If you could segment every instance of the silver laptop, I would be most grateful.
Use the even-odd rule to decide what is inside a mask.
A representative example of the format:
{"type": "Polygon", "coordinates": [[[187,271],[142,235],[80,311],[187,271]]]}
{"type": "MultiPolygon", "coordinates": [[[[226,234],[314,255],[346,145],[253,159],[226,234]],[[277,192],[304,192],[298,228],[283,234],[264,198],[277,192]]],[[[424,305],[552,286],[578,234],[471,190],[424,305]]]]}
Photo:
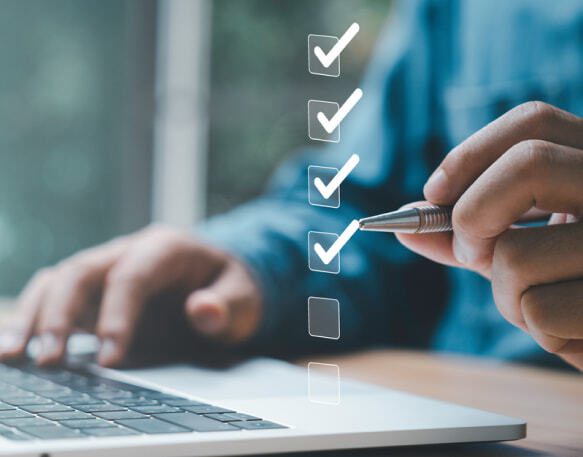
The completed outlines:
{"type": "Polygon", "coordinates": [[[288,452],[484,441],[516,440],[525,437],[526,426],[522,420],[433,400],[344,379],[339,366],[315,362],[304,368],[271,359],[256,359],[225,369],[210,369],[181,365],[134,370],[110,370],[90,365],[83,368],[40,369],[28,363],[0,365],[0,456],[175,457],[250,455],[288,452]]]}

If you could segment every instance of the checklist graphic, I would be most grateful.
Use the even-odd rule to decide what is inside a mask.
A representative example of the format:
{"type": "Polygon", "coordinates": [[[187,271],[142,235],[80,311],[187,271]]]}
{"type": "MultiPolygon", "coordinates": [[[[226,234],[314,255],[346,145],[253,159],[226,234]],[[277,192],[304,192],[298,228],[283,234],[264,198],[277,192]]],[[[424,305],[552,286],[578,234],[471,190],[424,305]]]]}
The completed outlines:
{"type": "Polygon", "coordinates": [[[340,186],[332,186],[328,188],[339,171],[337,168],[312,165],[308,167],[308,197],[310,205],[332,208],[338,208],[340,205],[340,186]]]}
{"type": "Polygon", "coordinates": [[[338,38],[334,36],[311,34],[308,37],[308,70],[310,74],[323,76],[336,77],[340,76],[340,55],[331,62],[330,62],[325,59],[323,63],[320,57],[323,49],[330,51],[338,44],[338,38]],[[319,53],[316,53],[316,49],[318,49],[319,53]]]}
{"type": "Polygon", "coordinates": [[[319,100],[308,100],[308,137],[315,141],[320,141],[338,143],[340,140],[340,128],[339,126],[331,132],[326,131],[326,130],[318,118],[320,112],[326,116],[333,117],[338,113],[340,107],[338,103],[334,102],[319,100]]]}
{"type": "Polygon", "coordinates": [[[318,297],[309,297],[308,302],[308,334],[313,337],[337,340],[340,338],[340,305],[338,300],[330,298],[318,297]]]}
{"type": "Polygon", "coordinates": [[[317,271],[329,273],[339,273],[340,269],[340,251],[350,239],[359,229],[359,224],[358,220],[353,220],[339,236],[335,233],[312,231],[308,232],[308,244],[309,268],[313,271],[317,271]]]}
{"type": "Polygon", "coordinates": [[[340,170],[332,167],[315,166],[313,165],[308,167],[308,191],[309,203],[312,205],[333,208],[338,208],[340,205],[340,186],[343,182],[359,163],[360,158],[357,154],[353,154],[342,167],[340,170]]]}
{"type": "Polygon", "coordinates": [[[308,398],[310,402],[331,405],[339,405],[341,401],[341,380],[340,367],[335,364],[311,362],[308,365],[308,398]]]}
{"type": "Polygon", "coordinates": [[[360,28],[358,23],[353,23],[340,38],[333,36],[312,34],[308,35],[308,70],[311,74],[324,76],[335,77],[340,76],[340,58],[341,54],[359,32],[360,28]]]}
{"type": "Polygon", "coordinates": [[[340,257],[339,252],[330,257],[326,255],[327,250],[332,248],[339,238],[338,234],[326,232],[310,231],[308,234],[308,258],[309,268],[311,271],[318,272],[336,274],[340,273],[340,257]],[[319,256],[324,255],[324,259],[319,256]]]}
{"type": "Polygon", "coordinates": [[[330,264],[335,259],[339,256],[340,251],[350,239],[359,229],[359,223],[357,220],[353,220],[340,236],[333,234],[336,238],[334,242],[327,248],[323,246],[320,242],[316,241],[313,248],[318,257],[318,259],[326,265],[330,264]]]}
{"type": "Polygon", "coordinates": [[[318,141],[336,142],[340,142],[340,124],[354,108],[363,96],[363,92],[360,88],[356,88],[353,92],[341,106],[334,102],[318,100],[308,100],[308,135],[310,139],[318,141]]]}
{"type": "MultiPolygon", "coordinates": [[[[326,100],[310,99],[307,104],[308,136],[311,140],[332,143],[339,143],[341,139],[341,124],[363,98],[363,91],[356,87],[343,103],[326,100]]],[[[341,206],[341,186],[360,162],[360,155],[353,153],[339,169],[325,164],[309,165],[307,169],[308,187],[308,203],[325,211],[335,210],[341,206]]],[[[341,251],[360,228],[358,221],[353,219],[340,234],[313,230],[307,233],[308,267],[311,271],[319,273],[339,274],[341,266],[341,251]]],[[[359,32],[359,23],[352,23],[340,37],[330,35],[308,34],[308,70],[310,74],[328,77],[339,77],[341,73],[341,55],[359,32]]],[[[308,334],[312,337],[330,340],[339,340],[341,336],[341,308],[339,300],[330,297],[310,296],[307,301],[308,334]]],[[[309,362],[308,367],[308,396],[310,401],[323,404],[336,405],[340,404],[340,366],[332,364],[309,362]]]]}

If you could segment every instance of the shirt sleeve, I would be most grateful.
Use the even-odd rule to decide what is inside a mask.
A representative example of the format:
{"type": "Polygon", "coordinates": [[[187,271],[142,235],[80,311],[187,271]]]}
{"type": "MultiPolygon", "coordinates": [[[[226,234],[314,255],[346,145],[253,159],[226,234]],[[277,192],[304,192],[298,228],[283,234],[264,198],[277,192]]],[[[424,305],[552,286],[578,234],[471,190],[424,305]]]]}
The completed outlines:
{"type": "Polygon", "coordinates": [[[431,25],[425,2],[408,0],[397,4],[362,85],[363,98],[343,123],[341,142],[323,150],[307,150],[288,160],[274,175],[266,193],[262,197],[208,221],[200,228],[202,238],[241,259],[254,274],[263,292],[264,315],[260,330],[250,345],[256,351],[277,355],[336,351],[372,344],[425,344],[439,312],[439,292],[425,297],[433,279],[436,289],[444,288],[437,269],[405,249],[390,234],[357,232],[341,252],[341,269],[338,275],[310,271],[308,267],[308,230],[341,233],[352,220],[397,208],[408,201],[420,199],[422,186],[429,173],[426,156],[433,129],[430,67],[431,25]],[[337,209],[312,206],[308,203],[308,165],[319,165],[340,168],[353,153],[359,154],[361,161],[341,187],[341,205],[337,209]],[[307,301],[309,296],[336,298],[340,304],[341,339],[333,342],[309,337],[307,329],[307,301]],[[420,288],[417,277],[431,278],[420,288]],[[422,303],[423,308],[415,308],[415,303],[422,303]]]}

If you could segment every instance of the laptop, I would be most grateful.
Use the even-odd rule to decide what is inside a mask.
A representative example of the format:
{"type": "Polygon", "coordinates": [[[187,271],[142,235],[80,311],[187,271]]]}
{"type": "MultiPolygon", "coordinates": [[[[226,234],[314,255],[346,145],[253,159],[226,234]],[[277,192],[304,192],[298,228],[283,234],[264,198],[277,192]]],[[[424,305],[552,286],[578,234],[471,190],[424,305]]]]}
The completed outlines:
{"type": "Polygon", "coordinates": [[[314,363],[301,367],[273,359],[254,359],[226,368],[202,368],[182,363],[152,368],[113,370],[89,364],[64,368],[45,369],[28,362],[0,364],[0,456],[29,457],[118,457],[177,457],[249,455],[431,444],[515,440],[525,437],[526,425],[522,420],[343,379],[340,367],[332,364],[314,363]]]}

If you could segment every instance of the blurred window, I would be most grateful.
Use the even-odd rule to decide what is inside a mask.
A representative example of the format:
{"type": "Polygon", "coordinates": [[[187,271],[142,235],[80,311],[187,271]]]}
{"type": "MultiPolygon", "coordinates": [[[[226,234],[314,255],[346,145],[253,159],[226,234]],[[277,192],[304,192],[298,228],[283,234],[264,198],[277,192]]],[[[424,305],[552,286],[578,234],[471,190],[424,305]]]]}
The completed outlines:
{"type": "Polygon", "coordinates": [[[236,0],[3,0],[0,18],[0,252],[0,295],[15,295],[37,268],[54,263],[75,252],[145,225],[153,218],[174,224],[177,214],[188,213],[185,221],[222,212],[259,194],[274,167],[294,150],[309,145],[305,122],[306,103],[309,98],[343,100],[358,83],[392,2],[385,0],[236,0]],[[342,55],[342,74],[339,79],[309,75],[306,68],[307,33],[339,35],[355,20],[362,25],[358,38],[342,55]],[[188,24],[167,14],[171,2],[193,15],[193,27],[207,23],[206,35],[189,33],[188,24]],[[173,65],[181,62],[198,77],[179,79],[187,71],[173,65]],[[165,143],[160,133],[161,124],[173,140],[165,143]],[[181,27],[182,32],[172,35],[172,25],[181,27]],[[195,126],[190,134],[185,118],[195,126]],[[178,79],[167,79],[172,70],[178,79]],[[182,182],[174,178],[179,169],[182,182]]]}
{"type": "Polygon", "coordinates": [[[121,232],[134,229],[147,222],[149,213],[149,182],[151,159],[151,120],[155,3],[151,1],[87,0],[2,0],[0,19],[0,224],[0,295],[13,295],[20,289],[35,269],[52,263],[82,248],[99,243],[121,232]]]}

